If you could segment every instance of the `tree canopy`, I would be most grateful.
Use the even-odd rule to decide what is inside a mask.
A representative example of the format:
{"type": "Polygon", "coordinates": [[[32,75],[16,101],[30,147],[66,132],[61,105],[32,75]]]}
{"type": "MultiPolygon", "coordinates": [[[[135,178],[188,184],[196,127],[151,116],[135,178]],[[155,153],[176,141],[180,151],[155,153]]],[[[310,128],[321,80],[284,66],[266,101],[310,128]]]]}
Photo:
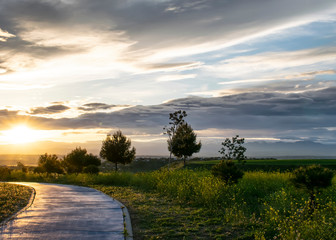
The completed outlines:
{"type": "Polygon", "coordinates": [[[168,169],[170,164],[172,153],[172,138],[175,134],[176,131],[178,127],[179,126],[185,122],[184,117],[188,116],[187,115],[186,111],[178,110],[173,113],[169,113],[169,120],[170,118],[169,126],[166,126],[162,129],[164,130],[164,134],[167,134],[168,136],[168,141],[167,139],[168,146],[168,150],[170,153],[168,167],[168,169]]]}
{"type": "Polygon", "coordinates": [[[117,172],[117,163],[124,164],[124,165],[130,163],[135,159],[136,150],[133,146],[131,149],[131,140],[124,136],[120,130],[116,132],[111,136],[109,134],[104,141],[103,141],[100,153],[100,156],[104,159],[113,163],[115,163],[115,169],[117,172]]]}
{"type": "Polygon", "coordinates": [[[60,174],[64,173],[61,161],[59,160],[57,155],[53,154],[54,155],[50,155],[46,153],[45,154],[40,156],[38,162],[38,167],[35,168],[35,172],[42,173],[56,173],[60,174]]]}
{"type": "Polygon", "coordinates": [[[81,173],[87,167],[92,165],[97,167],[101,165],[101,161],[98,157],[91,154],[88,154],[86,149],[81,149],[83,148],[78,147],[65,156],[64,159],[63,163],[68,173],[81,173]]]}
{"type": "Polygon", "coordinates": [[[232,160],[237,160],[240,162],[245,160],[246,159],[245,154],[246,148],[243,146],[244,142],[244,138],[239,138],[239,134],[234,137],[233,136],[231,141],[230,138],[226,138],[224,142],[220,143],[222,144],[222,147],[219,152],[220,153],[223,155],[223,159],[232,160]]]}
{"type": "Polygon", "coordinates": [[[172,152],[175,156],[179,158],[183,158],[184,162],[184,166],[186,163],[186,159],[191,156],[195,153],[199,152],[201,148],[201,142],[196,143],[198,142],[196,140],[197,136],[190,125],[186,123],[183,123],[178,126],[174,136],[172,138],[170,144],[172,148],[172,152]]]}

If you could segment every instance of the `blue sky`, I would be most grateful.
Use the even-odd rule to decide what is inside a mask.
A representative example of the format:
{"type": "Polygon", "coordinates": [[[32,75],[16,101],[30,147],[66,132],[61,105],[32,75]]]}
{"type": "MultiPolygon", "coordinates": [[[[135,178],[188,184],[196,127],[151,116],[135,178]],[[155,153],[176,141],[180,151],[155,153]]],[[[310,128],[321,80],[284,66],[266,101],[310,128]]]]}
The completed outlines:
{"type": "MultiPolygon", "coordinates": [[[[60,143],[87,144],[91,142],[100,142],[108,132],[121,129],[137,143],[141,154],[151,154],[149,146],[160,146],[161,152],[166,153],[165,139],[162,135],[162,127],[168,123],[168,113],[182,108],[190,113],[188,119],[204,143],[215,148],[224,138],[239,134],[249,141],[311,141],[324,144],[336,144],[334,101],[336,94],[336,2],[332,0],[319,1],[307,0],[276,1],[256,0],[182,0],[104,0],[100,1],[78,0],[2,0],[0,4],[0,116],[2,132],[22,123],[40,132],[40,141],[51,141],[60,143]]],[[[0,144],[9,144],[4,133],[0,134],[0,144]]],[[[100,147],[93,144],[92,149],[100,147]]]]}

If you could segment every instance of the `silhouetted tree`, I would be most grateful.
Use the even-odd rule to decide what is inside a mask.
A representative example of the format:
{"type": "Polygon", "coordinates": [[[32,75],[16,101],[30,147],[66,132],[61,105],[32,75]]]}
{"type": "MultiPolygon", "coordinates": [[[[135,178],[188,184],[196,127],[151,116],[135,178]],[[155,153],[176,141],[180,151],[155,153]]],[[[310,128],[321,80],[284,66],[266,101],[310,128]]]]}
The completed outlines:
{"type": "Polygon", "coordinates": [[[170,152],[168,164],[168,170],[171,162],[172,150],[172,138],[175,134],[176,131],[178,127],[179,126],[184,123],[184,117],[188,116],[187,115],[186,111],[179,110],[172,113],[169,114],[170,123],[169,121],[169,126],[166,126],[162,129],[164,130],[164,134],[167,134],[168,136],[168,141],[167,139],[168,147],[168,151],[170,152]]]}
{"type": "Polygon", "coordinates": [[[126,136],[124,136],[120,130],[116,132],[111,136],[109,134],[104,141],[103,140],[102,147],[100,152],[100,156],[104,159],[113,163],[115,163],[115,171],[117,171],[117,163],[124,164],[124,165],[132,162],[135,158],[136,151],[135,147],[131,148],[131,140],[126,138],[126,136]]]}
{"type": "Polygon", "coordinates": [[[64,157],[63,164],[68,173],[82,173],[84,168],[91,165],[97,166],[97,167],[101,165],[101,161],[98,157],[91,154],[88,154],[86,149],[78,147],[72,151],[64,157]]]}
{"type": "Polygon", "coordinates": [[[244,142],[244,138],[239,138],[239,134],[234,137],[233,136],[231,141],[229,138],[226,138],[224,142],[220,143],[222,144],[222,147],[219,152],[220,153],[224,156],[221,158],[228,160],[238,160],[238,162],[243,162],[246,158],[244,154],[245,154],[246,148],[243,146],[244,142]]]}
{"type": "Polygon", "coordinates": [[[194,132],[190,125],[186,123],[181,123],[177,128],[175,133],[172,137],[170,144],[172,151],[172,152],[176,157],[181,158],[183,159],[184,163],[185,166],[186,164],[186,159],[191,156],[195,153],[199,152],[201,148],[201,142],[197,143],[196,140],[197,136],[194,132]]]}
{"type": "Polygon", "coordinates": [[[58,158],[58,156],[54,154],[52,155],[45,153],[45,154],[40,156],[39,159],[38,163],[38,167],[35,168],[34,172],[41,173],[54,173],[63,174],[64,172],[61,162],[58,158]]]}
{"type": "Polygon", "coordinates": [[[28,172],[28,168],[22,163],[21,162],[17,162],[17,168],[23,172],[26,173],[28,172]]]}
{"type": "Polygon", "coordinates": [[[310,213],[312,213],[316,207],[315,198],[316,195],[321,189],[326,188],[332,185],[332,179],[334,175],[333,171],[327,168],[322,167],[319,165],[310,165],[312,166],[301,167],[293,171],[293,177],[291,180],[296,187],[305,189],[309,194],[309,205],[310,213]]]}

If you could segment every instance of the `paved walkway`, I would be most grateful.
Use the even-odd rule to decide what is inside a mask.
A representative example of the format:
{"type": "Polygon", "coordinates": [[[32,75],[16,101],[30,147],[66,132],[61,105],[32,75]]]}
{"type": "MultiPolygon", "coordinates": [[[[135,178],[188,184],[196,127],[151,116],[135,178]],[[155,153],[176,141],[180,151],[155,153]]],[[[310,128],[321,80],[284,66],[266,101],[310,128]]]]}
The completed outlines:
{"type": "Polygon", "coordinates": [[[32,205],[24,211],[20,213],[12,220],[0,228],[0,239],[74,239],[95,239],[124,240],[124,214],[119,202],[100,192],[89,188],[76,186],[38,183],[22,183],[22,185],[27,185],[33,187],[36,192],[35,198],[32,205]]]}

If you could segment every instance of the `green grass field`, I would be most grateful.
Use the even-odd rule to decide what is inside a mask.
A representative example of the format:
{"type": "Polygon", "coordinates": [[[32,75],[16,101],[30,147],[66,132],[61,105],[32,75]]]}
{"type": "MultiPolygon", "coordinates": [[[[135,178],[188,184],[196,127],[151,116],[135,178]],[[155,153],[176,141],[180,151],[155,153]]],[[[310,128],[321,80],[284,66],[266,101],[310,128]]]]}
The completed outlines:
{"type": "Polygon", "coordinates": [[[0,183],[0,222],[1,222],[21,209],[27,205],[29,200],[32,193],[32,189],[26,186],[4,183],[0,183]]]}
{"type": "MultiPolygon", "coordinates": [[[[336,165],[336,159],[264,159],[258,160],[252,159],[254,160],[246,160],[246,165],[294,165],[298,166],[307,165],[317,164],[324,165],[336,165]]],[[[202,165],[206,164],[213,165],[219,163],[220,160],[210,160],[208,161],[190,161],[190,164],[198,164],[202,165]]]]}
{"type": "MultiPolygon", "coordinates": [[[[285,160],[279,159],[264,159],[258,160],[252,159],[254,160],[246,160],[245,164],[239,166],[246,171],[254,171],[258,170],[269,171],[278,171],[276,170],[283,171],[292,170],[298,167],[303,166],[317,164],[327,167],[331,169],[336,169],[336,159],[283,159],[285,160]]],[[[213,165],[214,165],[220,162],[220,160],[211,160],[203,161],[197,160],[199,161],[189,161],[187,168],[192,169],[211,169],[213,165]]]]}
{"type": "Polygon", "coordinates": [[[241,240],[284,239],[288,240],[301,239],[336,239],[336,176],[333,180],[333,185],[325,190],[317,193],[316,198],[317,207],[312,215],[309,211],[308,203],[309,195],[302,189],[297,189],[291,182],[292,172],[284,172],[247,171],[238,184],[228,185],[213,176],[209,170],[176,169],[171,171],[163,170],[139,173],[121,172],[101,173],[97,175],[82,174],[62,175],[54,175],[27,173],[16,171],[12,172],[9,180],[24,181],[50,182],[80,185],[94,187],[119,200],[125,204],[130,211],[133,223],[135,239],[237,239],[241,240]]]}

